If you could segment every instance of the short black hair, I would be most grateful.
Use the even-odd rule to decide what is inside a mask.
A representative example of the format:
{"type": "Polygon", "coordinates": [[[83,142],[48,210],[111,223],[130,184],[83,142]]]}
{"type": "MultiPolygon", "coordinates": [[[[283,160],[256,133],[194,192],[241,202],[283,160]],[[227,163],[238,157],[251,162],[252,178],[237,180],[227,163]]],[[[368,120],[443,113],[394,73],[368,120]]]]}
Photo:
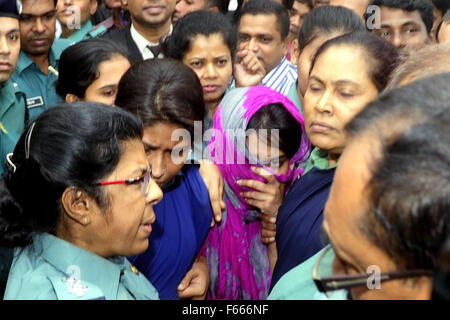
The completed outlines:
{"type": "Polygon", "coordinates": [[[322,34],[331,34],[335,32],[342,32],[343,34],[366,30],[365,26],[360,17],[354,12],[348,8],[332,6],[322,6],[313,9],[305,18],[299,33],[298,43],[299,45],[299,49],[302,50],[318,36],[322,34]]]}
{"type": "MultiPolygon", "coordinates": [[[[411,12],[414,11],[419,11],[423,22],[425,25],[428,33],[430,33],[432,29],[434,21],[434,11],[433,5],[430,0],[372,0],[369,6],[382,6],[386,7],[399,9],[411,12]]],[[[366,22],[372,14],[366,13],[365,18],[366,22]]]]}
{"type": "Polygon", "coordinates": [[[255,15],[268,15],[275,14],[277,21],[278,31],[281,36],[281,40],[285,40],[289,33],[290,20],[288,10],[282,5],[277,2],[270,0],[251,0],[243,6],[240,12],[239,19],[239,24],[244,14],[255,15]]]}
{"type": "Polygon", "coordinates": [[[313,9],[313,5],[312,0],[283,0],[282,3],[287,9],[292,9],[294,3],[297,2],[305,4],[311,9],[313,9]]]}
{"type": "Polygon", "coordinates": [[[405,86],[383,93],[365,108],[345,127],[351,140],[365,132],[372,132],[381,143],[381,156],[368,159],[372,174],[366,186],[368,193],[368,213],[361,216],[358,227],[362,234],[370,241],[389,255],[399,270],[414,269],[424,269],[431,270],[435,268],[439,258],[439,254],[450,232],[450,220],[448,215],[450,208],[450,72],[417,81],[405,86]]]}
{"type": "Polygon", "coordinates": [[[235,28],[231,23],[224,15],[208,10],[202,10],[193,12],[187,14],[180,19],[174,29],[171,36],[167,38],[165,44],[166,56],[181,61],[192,46],[192,42],[196,36],[201,35],[207,37],[214,34],[220,34],[230,51],[231,56],[233,60],[237,45],[237,33],[235,28]]]}
{"type": "Polygon", "coordinates": [[[447,0],[431,0],[436,9],[441,12],[442,16],[443,15],[449,10],[450,10],[450,2],[447,0]]]}
{"type": "Polygon", "coordinates": [[[220,13],[224,14],[228,12],[228,9],[230,0],[205,0],[207,7],[216,7],[218,8],[220,13]]]}

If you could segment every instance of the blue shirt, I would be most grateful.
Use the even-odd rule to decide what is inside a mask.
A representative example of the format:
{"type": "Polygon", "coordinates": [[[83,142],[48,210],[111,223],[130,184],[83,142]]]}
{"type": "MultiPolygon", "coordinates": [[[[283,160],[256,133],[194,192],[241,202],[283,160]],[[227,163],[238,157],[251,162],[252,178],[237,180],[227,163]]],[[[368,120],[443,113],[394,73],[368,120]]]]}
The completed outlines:
{"type": "Polygon", "coordinates": [[[185,165],[177,178],[179,182],[167,191],[165,189],[163,199],[154,208],[156,220],[152,227],[152,232],[149,238],[149,248],[143,253],[128,259],[143,273],[158,290],[161,300],[178,300],[177,288],[186,273],[190,270],[200,248],[209,230],[213,216],[208,192],[196,166],[185,165]]]}
{"type": "Polygon", "coordinates": [[[3,175],[6,163],[6,155],[14,151],[15,146],[23,131],[25,126],[26,110],[24,96],[13,81],[8,80],[0,90],[0,177],[3,175]]]}
{"type": "Polygon", "coordinates": [[[9,275],[4,300],[35,300],[39,299],[50,300],[74,300],[78,299],[99,300],[152,299],[158,299],[158,293],[146,278],[132,267],[125,257],[114,257],[106,259],[75,245],[47,233],[42,233],[35,236],[32,243],[24,248],[15,248],[14,253],[14,258],[9,275]]]}
{"type": "Polygon", "coordinates": [[[329,168],[327,154],[325,151],[315,148],[312,153],[308,161],[306,170],[303,176],[294,182],[278,211],[276,240],[278,256],[274,269],[272,277],[271,288],[275,285],[280,278],[290,270],[312,256],[317,252],[323,248],[326,243],[322,233],[323,213],[329,194],[335,171],[336,165],[329,168]]]}
{"type": "MultiPolygon", "coordinates": [[[[19,55],[17,66],[15,72],[10,78],[17,83],[21,91],[25,93],[27,100],[27,107],[29,111],[29,121],[32,122],[39,114],[53,106],[57,103],[63,100],[56,92],[55,83],[57,76],[52,72],[48,70],[48,75],[44,74],[29,56],[22,50],[19,55]]],[[[51,48],[49,54],[49,63],[53,68],[57,70],[61,53],[65,49],[70,45],[70,41],[65,39],[56,39],[51,48]]]]}

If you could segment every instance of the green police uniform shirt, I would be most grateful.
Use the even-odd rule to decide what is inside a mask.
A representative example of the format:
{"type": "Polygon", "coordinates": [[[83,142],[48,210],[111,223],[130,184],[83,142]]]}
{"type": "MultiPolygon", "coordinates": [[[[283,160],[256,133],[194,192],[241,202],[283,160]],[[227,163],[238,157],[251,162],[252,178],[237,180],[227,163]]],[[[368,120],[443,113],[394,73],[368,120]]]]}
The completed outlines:
{"type": "Polygon", "coordinates": [[[288,91],[287,93],[287,97],[295,104],[302,115],[304,114],[303,111],[301,100],[300,100],[297,89],[298,85],[298,78],[291,86],[288,91]]]}
{"type": "MultiPolygon", "coordinates": [[[[25,93],[27,100],[26,102],[29,114],[29,121],[33,121],[39,114],[63,100],[56,92],[55,83],[57,76],[50,70],[46,76],[25,52],[21,51],[19,57],[16,70],[10,79],[17,83],[21,91],[25,93]]],[[[65,49],[71,44],[67,39],[56,39],[51,48],[49,54],[49,62],[52,67],[57,70],[61,53],[65,49]]]]}
{"type": "Polygon", "coordinates": [[[34,236],[32,243],[26,247],[14,249],[14,258],[9,275],[4,297],[5,300],[134,300],[154,300],[159,299],[159,295],[151,283],[124,257],[115,257],[106,259],[47,233],[42,233],[34,236]]]}
{"type": "Polygon", "coordinates": [[[104,25],[100,24],[94,27],[94,26],[90,20],[84,24],[81,28],[77,30],[66,39],[69,40],[71,45],[86,39],[94,38],[103,34],[108,31],[107,30],[107,29],[104,25]]]}
{"type": "Polygon", "coordinates": [[[26,109],[24,96],[18,88],[17,84],[10,80],[8,80],[0,90],[0,178],[4,174],[6,162],[6,155],[14,150],[15,146],[23,131],[25,126],[25,117],[26,109]]]}
{"type": "MultiPolygon", "coordinates": [[[[327,248],[327,246],[310,258],[291,270],[281,277],[279,281],[275,285],[269,295],[268,300],[347,300],[347,290],[340,290],[332,291],[326,294],[319,292],[313,280],[312,275],[314,267],[318,259],[327,248]]],[[[334,255],[327,255],[322,262],[321,265],[330,270],[329,272],[331,275],[332,266],[334,255]]]]}
{"type": "Polygon", "coordinates": [[[313,168],[317,168],[320,170],[326,170],[336,168],[338,164],[338,162],[331,166],[329,165],[328,154],[327,152],[317,147],[315,147],[312,151],[310,157],[307,162],[306,165],[305,171],[303,175],[305,174],[313,168]]]}

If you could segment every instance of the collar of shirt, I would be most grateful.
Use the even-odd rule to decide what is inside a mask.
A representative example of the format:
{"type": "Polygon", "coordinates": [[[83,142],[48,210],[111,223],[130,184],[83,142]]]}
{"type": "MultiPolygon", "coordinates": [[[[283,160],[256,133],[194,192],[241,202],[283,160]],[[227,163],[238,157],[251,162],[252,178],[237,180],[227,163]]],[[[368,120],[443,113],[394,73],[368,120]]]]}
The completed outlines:
{"type": "Polygon", "coordinates": [[[9,79],[3,86],[0,90],[0,119],[2,118],[4,113],[16,102],[16,95],[21,93],[16,83],[9,79]]]}
{"type": "Polygon", "coordinates": [[[42,257],[52,265],[68,276],[73,275],[68,273],[76,268],[80,271],[79,276],[81,280],[94,284],[101,289],[107,300],[116,299],[119,287],[121,274],[127,269],[126,257],[117,257],[106,259],[59,238],[47,233],[43,233],[35,236],[33,240],[33,246],[36,253],[42,252],[42,257]]]}
{"type": "Polygon", "coordinates": [[[270,88],[279,92],[284,95],[286,95],[292,84],[294,82],[297,80],[297,67],[291,64],[284,56],[279,65],[268,73],[263,79],[261,83],[265,86],[270,87],[270,88]]]}
{"type": "MultiPolygon", "coordinates": [[[[138,48],[139,52],[143,55],[143,58],[146,59],[153,58],[153,54],[148,47],[149,46],[156,46],[160,44],[158,43],[154,43],[150,42],[146,39],[135,29],[133,24],[131,24],[130,32],[133,40],[138,48]]],[[[162,40],[163,40],[170,35],[171,35],[173,29],[173,25],[171,23],[170,27],[169,32],[166,36],[164,36],[162,40]]]]}
{"type": "MultiPolygon", "coordinates": [[[[60,56],[63,50],[70,46],[71,42],[67,39],[55,39],[50,49],[49,54],[49,65],[50,65],[56,68],[59,62],[60,56]]],[[[15,72],[20,75],[23,71],[33,65],[36,65],[32,59],[21,49],[19,56],[15,72]]],[[[51,73],[49,71],[49,76],[51,73]]]]}
{"type": "Polygon", "coordinates": [[[312,151],[309,159],[308,159],[304,174],[305,174],[309,171],[314,167],[320,170],[322,170],[333,169],[337,167],[338,163],[338,162],[332,166],[329,166],[328,157],[328,153],[325,151],[317,147],[315,147],[312,151]]]}
{"type": "Polygon", "coordinates": [[[73,34],[70,35],[67,39],[72,41],[73,43],[78,42],[84,39],[87,34],[95,27],[89,19],[81,28],[76,30],[73,34]]]}

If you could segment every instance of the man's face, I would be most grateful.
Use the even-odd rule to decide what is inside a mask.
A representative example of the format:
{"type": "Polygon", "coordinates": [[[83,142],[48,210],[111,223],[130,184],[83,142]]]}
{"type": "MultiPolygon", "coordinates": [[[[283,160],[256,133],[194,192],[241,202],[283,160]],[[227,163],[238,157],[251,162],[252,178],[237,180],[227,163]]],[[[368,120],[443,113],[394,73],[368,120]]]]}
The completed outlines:
{"type": "Polygon", "coordinates": [[[175,12],[174,13],[172,18],[172,22],[175,24],[177,23],[179,19],[180,19],[188,13],[200,10],[206,9],[206,0],[176,0],[175,12]]]}
{"type": "Polygon", "coordinates": [[[21,49],[26,53],[33,56],[47,55],[53,43],[55,36],[56,24],[56,8],[53,0],[24,0],[23,3],[22,12],[19,24],[20,26],[21,49]]]}
{"type": "Polygon", "coordinates": [[[248,14],[244,14],[241,18],[239,26],[239,50],[247,49],[255,53],[259,60],[263,63],[266,73],[268,73],[279,65],[286,53],[288,38],[282,40],[278,24],[277,23],[277,18],[275,14],[260,14],[254,15],[248,14]]]}
{"type": "Polygon", "coordinates": [[[303,21],[306,16],[310,11],[310,9],[308,5],[304,3],[298,1],[294,1],[292,9],[289,12],[290,18],[290,22],[289,37],[293,40],[298,38],[299,32],[302,25],[303,21]]]}
{"type": "Polygon", "coordinates": [[[0,88],[10,77],[15,69],[20,51],[20,37],[19,24],[18,19],[7,17],[0,17],[0,88]]]}
{"type": "MultiPolygon", "coordinates": [[[[324,228],[333,247],[335,256],[332,267],[332,275],[337,276],[352,276],[366,274],[370,268],[377,267],[381,273],[385,272],[400,271],[396,264],[389,254],[370,241],[360,230],[361,219],[368,214],[369,193],[367,187],[372,175],[373,161],[380,157],[380,141],[372,134],[364,133],[349,141],[349,142],[340,158],[339,166],[336,170],[331,189],[324,211],[324,228]]],[[[425,299],[429,298],[431,282],[428,278],[415,287],[403,279],[380,282],[381,288],[372,290],[368,285],[354,287],[350,290],[353,298],[358,300],[393,299],[399,300],[414,299],[425,299]]]]}
{"type": "Polygon", "coordinates": [[[144,26],[148,26],[153,28],[159,26],[165,25],[172,16],[175,10],[176,0],[125,0],[123,2],[126,8],[130,13],[133,23],[137,23],[144,26]]]}
{"type": "Polygon", "coordinates": [[[380,12],[381,24],[380,29],[373,29],[373,31],[396,47],[403,50],[408,50],[421,48],[431,40],[420,14],[419,10],[413,11],[408,11],[400,9],[381,6],[380,12]]]}
{"type": "Polygon", "coordinates": [[[81,26],[80,27],[84,25],[95,13],[97,9],[97,0],[58,0],[57,5],[57,18],[61,24],[67,25],[72,24],[76,21],[75,17],[76,11],[74,11],[72,7],[75,6],[79,9],[80,17],[79,16],[81,26]]]}

